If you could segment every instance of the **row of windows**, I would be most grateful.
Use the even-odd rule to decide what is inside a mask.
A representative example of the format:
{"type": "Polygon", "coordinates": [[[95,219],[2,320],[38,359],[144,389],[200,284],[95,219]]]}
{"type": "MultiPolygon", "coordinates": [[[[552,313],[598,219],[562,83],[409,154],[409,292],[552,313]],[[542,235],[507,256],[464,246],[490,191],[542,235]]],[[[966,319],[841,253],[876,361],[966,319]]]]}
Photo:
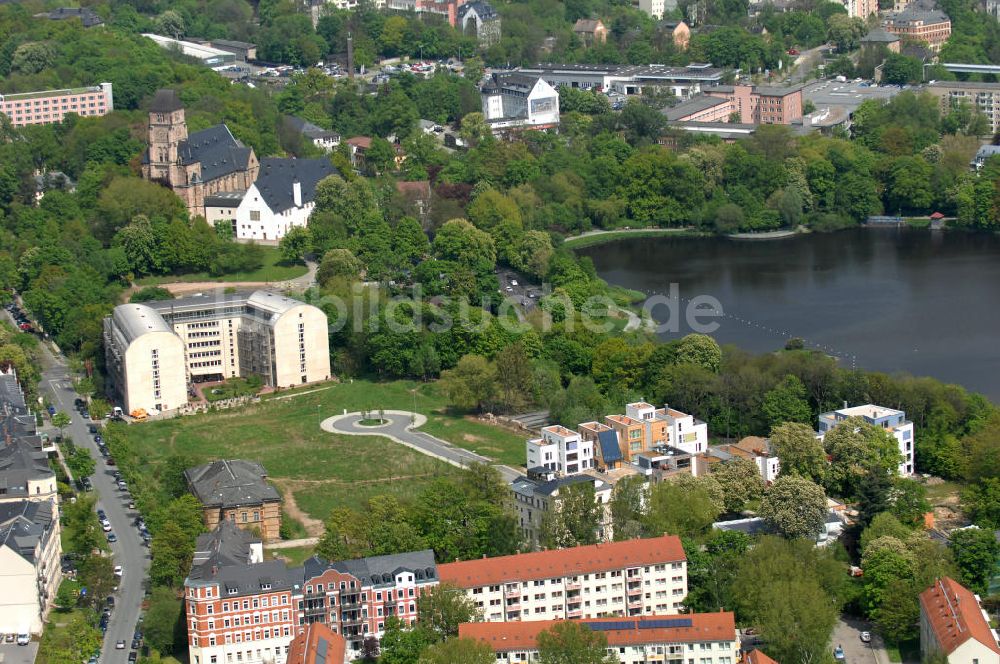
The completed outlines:
{"type": "Polygon", "coordinates": [[[191,367],[196,368],[210,367],[221,366],[222,363],[221,360],[214,360],[216,361],[196,362],[191,364],[191,367]]]}

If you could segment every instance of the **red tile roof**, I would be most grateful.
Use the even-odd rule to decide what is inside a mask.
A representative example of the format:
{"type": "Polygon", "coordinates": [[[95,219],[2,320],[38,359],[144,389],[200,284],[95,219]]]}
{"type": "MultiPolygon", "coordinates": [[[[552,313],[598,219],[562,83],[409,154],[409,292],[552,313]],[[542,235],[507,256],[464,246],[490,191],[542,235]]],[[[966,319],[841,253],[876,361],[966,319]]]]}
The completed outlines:
{"type": "MultiPolygon", "coordinates": [[[[631,627],[627,629],[613,629],[599,630],[607,637],[608,647],[650,644],[719,641],[736,641],[734,614],[730,612],[661,616],[646,616],[630,618],[613,617],[579,620],[583,624],[615,622],[630,623],[631,627]],[[640,628],[641,624],[649,621],[667,619],[691,619],[692,627],[662,627],[640,628]]],[[[540,633],[563,621],[553,620],[499,623],[495,622],[464,623],[459,626],[459,637],[476,639],[485,642],[496,652],[537,649],[537,638],[540,633]]]]}
{"type": "Polygon", "coordinates": [[[437,565],[439,577],[442,582],[449,582],[461,588],[471,588],[508,582],[537,580],[671,562],[685,561],[686,557],[679,536],[665,535],[660,537],[599,544],[442,564],[437,565]]]}
{"type": "Polygon", "coordinates": [[[746,654],[745,664],[778,664],[777,662],[758,649],[755,649],[746,654]]]}
{"type": "Polygon", "coordinates": [[[942,651],[948,655],[971,638],[1000,654],[1000,648],[991,630],[973,593],[949,577],[942,577],[920,595],[921,612],[925,615],[942,651]]]}
{"type": "Polygon", "coordinates": [[[358,136],[346,140],[347,144],[363,149],[367,149],[371,147],[372,141],[372,137],[358,136]]]}
{"type": "Polygon", "coordinates": [[[286,658],[286,664],[317,664],[345,664],[346,643],[343,637],[321,623],[311,623],[305,633],[299,635],[291,642],[288,654],[286,658]],[[321,648],[321,642],[325,642],[325,654],[317,659],[317,655],[321,648]]]}

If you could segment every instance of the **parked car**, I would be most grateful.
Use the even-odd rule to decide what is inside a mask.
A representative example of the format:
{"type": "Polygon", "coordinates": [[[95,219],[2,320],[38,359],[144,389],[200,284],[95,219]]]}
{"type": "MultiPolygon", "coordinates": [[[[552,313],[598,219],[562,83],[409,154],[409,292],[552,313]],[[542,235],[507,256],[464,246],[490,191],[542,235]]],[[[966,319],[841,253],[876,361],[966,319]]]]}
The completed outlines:
{"type": "Polygon", "coordinates": [[[16,639],[16,634],[12,633],[5,635],[4,641],[7,643],[14,643],[16,639]]]}
{"type": "Polygon", "coordinates": [[[98,433],[97,432],[97,426],[93,424],[89,424],[91,425],[88,425],[88,429],[89,433],[94,434],[98,433]]]}
{"type": "Polygon", "coordinates": [[[843,648],[839,645],[835,647],[833,652],[836,662],[841,663],[845,662],[846,660],[843,648]]]}
{"type": "Polygon", "coordinates": [[[871,633],[867,631],[863,631],[860,635],[861,641],[865,643],[871,643],[872,639],[871,633]]]}
{"type": "Polygon", "coordinates": [[[105,520],[106,521],[102,522],[102,527],[103,531],[107,533],[111,532],[112,528],[109,522],[105,520]]]}
{"type": "Polygon", "coordinates": [[[123,566],[121,565],[116,565],[114,568],[114,574],[117,576],[121,577],[123,574],[123,566]]]}
{"type": "Polygon", "coordinates": [[[107,536],[107,540],[109,543],[113,543],[117,542],[117,538],[115,534],[113,532],[109,532],[107,536]]]}
{"type": "Polygon", "coordinates": [[[132,650],[129,655],[127,660],[131,663],[135,663],[137,660],[137,652],[136,650],[132,650]]]}
{"type": "Polygon", "coordinates": [[[55,407],[51,405],[47,407],[47,410],[50,416],[55,415],[56,411],[55,407]]]}
{"type": "Polygon", "coordinates": [[[18,633],[16,641],[18,646],[27,646],[30,642],[30,635],[27,633],[18,633]]]}

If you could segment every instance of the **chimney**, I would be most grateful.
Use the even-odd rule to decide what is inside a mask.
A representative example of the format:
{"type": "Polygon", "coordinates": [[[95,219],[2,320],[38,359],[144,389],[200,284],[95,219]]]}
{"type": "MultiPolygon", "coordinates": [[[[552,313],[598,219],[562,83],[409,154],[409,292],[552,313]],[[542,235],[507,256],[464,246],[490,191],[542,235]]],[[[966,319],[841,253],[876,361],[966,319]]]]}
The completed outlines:
{"type": "Polygon", "coordinates": [[[301,185],[299,181],[295,179],[292,186],[293,190],[293,199],[294,205],[298,208],[302,208],[302,198],[301,185]]]}

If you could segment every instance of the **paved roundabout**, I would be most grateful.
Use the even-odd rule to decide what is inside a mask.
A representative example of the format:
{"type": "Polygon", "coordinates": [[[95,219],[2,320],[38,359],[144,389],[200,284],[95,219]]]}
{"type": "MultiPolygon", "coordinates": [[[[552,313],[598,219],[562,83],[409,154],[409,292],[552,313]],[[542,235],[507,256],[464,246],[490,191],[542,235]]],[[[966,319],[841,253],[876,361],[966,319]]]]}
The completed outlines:
{"type": "Polygon", "coordinates": [[[438,438],[416,430],[426,422],[427,418],[423,415],[406,411],[390,410],[364,412],[354,412],[327,418],[319,424],[324,431],[346,435],[371,436],[382,436],[425,454],[459,467],[467,467],[475,463],[492,464],[492,459],[452,445],[438,438]],[[365,420],[376,420],[382,418],[385,423],[376,425],[360,424],[365,420]]]}

